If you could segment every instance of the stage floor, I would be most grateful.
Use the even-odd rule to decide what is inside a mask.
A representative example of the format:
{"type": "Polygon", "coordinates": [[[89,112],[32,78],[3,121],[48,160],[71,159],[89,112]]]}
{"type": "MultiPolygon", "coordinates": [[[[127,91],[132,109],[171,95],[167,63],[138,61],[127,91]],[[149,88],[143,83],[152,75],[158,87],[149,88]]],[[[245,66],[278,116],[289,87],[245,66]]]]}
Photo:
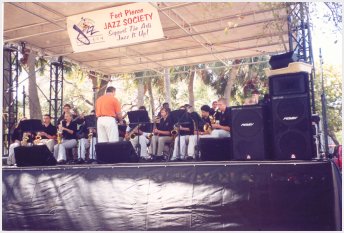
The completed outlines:
{"type": "Polygon", "coordinates": [[[9,230],[161,230],[341,230],[341,177],[335,165],[329,161],[236,161],[192,162],[166,162],[68,165],[25,167],[17,167],[3,166],[3,230],[9,230]]]}

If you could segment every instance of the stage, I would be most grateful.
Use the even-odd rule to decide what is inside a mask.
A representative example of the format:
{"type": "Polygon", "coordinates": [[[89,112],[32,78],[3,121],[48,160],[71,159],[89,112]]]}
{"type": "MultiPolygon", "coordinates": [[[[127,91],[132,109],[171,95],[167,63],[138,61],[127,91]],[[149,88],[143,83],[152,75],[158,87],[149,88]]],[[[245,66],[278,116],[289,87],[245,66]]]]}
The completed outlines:
{"type": "Polygon", "coordinates": [[[119,230],[261,230],[341,230],[341,176],[335,165],[328,161],[253,161],[249,162],[227,161],[225,162],[174,162],[152,163],[129,163],[101,165],[65,165],[45,167],[3,167],[3,208],[2,215],[3,230],[83,230],[92,231],[119,230]]]}

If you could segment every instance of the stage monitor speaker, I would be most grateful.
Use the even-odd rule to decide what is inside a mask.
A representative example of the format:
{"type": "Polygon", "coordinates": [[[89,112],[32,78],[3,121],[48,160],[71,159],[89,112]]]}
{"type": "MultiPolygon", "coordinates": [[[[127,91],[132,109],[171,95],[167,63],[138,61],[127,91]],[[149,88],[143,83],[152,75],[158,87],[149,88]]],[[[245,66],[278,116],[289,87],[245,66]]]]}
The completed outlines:
{"type": "Polygon", "coordinates": [[[289,63],[295,62],[297,60],[297,56],[293,51],[282,54],[274,55],[270,57],[269,63],[271,67],[272,70],[277,69],[288,67],[289,63]]]}
{"type": "Polygon", "coordinates": [[[95,145],[97,157],[97,161],[100,163],[110,163],[108,164],[117,163],[125,163],[136,162],[140,161],[130,141],[120,141],[120,142],[102,143],[98,143],[95,145]]]}
{"type": "Polygon", "coordinates": [[[19,167],[30,166],[47,166],[56,165],[56,160],[52,154],[49,150],[46,145],[36,145],[34,146],[21,146],[14,148],[15,157],[17,166],[19,167]]]}
{"type": "Polygon", "coordinates": [[[231,107],[231,126],[232,148],[232,154],[234,160],[263,160],[267,158],[266,147],[265,142],[266,144],[265,119],[265,110],[263,106],[257,105],[249,105],[245,106],[231,107]]]}
{"type": "Polygon", "coordinates": [[[273,158],[277,160],[289,160],[293,159],[304,160],[309,160],[313,158],[312,139],[312,128],[311,117],[310,100],[308,94],[303,94],[300,95],[272,97],[271,103],[272,117],[272,136],[271,140],[273,141],[273,158]]]}
{"type": "Polygon", "coordinates": [[[201,160],[204,161],[228,161],[232,159],[230,148],[230,138],[200,138],[199,147],[200,145],[201,160]]]}
{"type": "Polygon", "coordinates": [[[309,91],[309,84],[308,73],[303,72],[300,72],[296,73],[285,74],[270,76],[269,79],[269,90],[270,96],[276,96],[300,94],[308,93],[309,91]]]}

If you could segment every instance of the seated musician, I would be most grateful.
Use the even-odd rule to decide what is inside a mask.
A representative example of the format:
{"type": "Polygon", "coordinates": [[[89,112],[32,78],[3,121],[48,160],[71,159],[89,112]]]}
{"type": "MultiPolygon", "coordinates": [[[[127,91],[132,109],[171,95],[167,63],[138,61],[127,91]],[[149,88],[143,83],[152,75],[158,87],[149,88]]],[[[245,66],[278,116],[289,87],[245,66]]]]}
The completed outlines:
{"type": "Polygon", "coordinates": [[[170,108],[162,108],[160,111],[161,118],[159,123],[157,124],[157,128],[153,129],[153,134],[149,150],[150,154],[157,160],[162,160],[163,158],[163,151],[165,144],[170,143],[172,142],[171,132],[173,128],[173,123],[171,117],[169,116],[170,112],[170,108]]]}
{"type": "Polygon", "coordinates": [[[37,142],[33,142],[37,144],[42,144],[47,146],[50,151],[53,152],[57,131],[56,127],[54,127],[51,123],[51,117],[49,114],[45,114],[43,117],[43,130],[40,132],[38,132],[36,137],[37,139],[37,136],[41,136],[41,140],[34,140],[37,142]]]}
{"type": "Polygon", "coordinates": [[[18,123],[15,128],[11,137],[12,142],[9,147],[9,155],[7,159],[7,165],[12,165],[16,164],[15,156],[14,152],[14,148],[21,146],[22,144],[25,145],[25,142],[23,141],[26,141],[26,144],[32,142],[33,140],[29,132],[25,132],[25,136],[24,133],[20,127],[20,122],[24,120],[27,120],[27,118],[23,117],[18,123]],[[23,140],[23,136],[29,137],[26,139],[28,140],[23,140]]]}
{"type": "Polygon", "coordinates": [[[66,149],[70,149],[71,148],[76,147],[77,143],[76,136],[77,126],[76,122],[72,122],[72,114],[69,112],[65,112],[65,120],[61,121],[60,125],[58,127],[58,131],[62,132],[62,140],[61,144],[56,144],[54,147],[54,155],[56,159],[59,164],[65,164],[66,162],[66,149]]]}
{"type": "Polygon", "coordinates": [[[191,117],[192,106],[186,104],[179,110],[185,109],[186,113],[179,121],[182,122],[178,130],[179,131],[177,134],[173,135],[174,139],[174,147],[173,154],[171,160],[172,161],[178,161],[187,159],[187,145],[189,142],[189,136],[193,134],[194,128],[194,122],[192,118],[191,117]]]}
{"type": "Polygon", "coordinates": [[[64,104],[63,109],[63,111],[62,115],[58,118],[57,125],[59,125],[61,121],[65,119],[65,113],[68,112],[72,114],[72,119],[78,118],[77,117],[77,115],[71,112],[71,105],[69,104],[64,104]]]}
{"type": "MultiPolygon", "coordinates": [[[[148,154],[148,153],[147,149],[150,141],[149,141],[148,137],[150,130],[150,124],[143,125],[138,128],[137,125],[133,124],[129,124],[127,127],[125,136],[125,140],[130,141],[132,145],[135,150],[139,154],[141,159],[146,160],[150,160],[151,158],[148,154]]],[[[147,110],[144,106],[140,106],[138,110],[145,111],[147,110]]]]}
{"type": "MultiPolygon", "coordinates": [[[[87,163],[94,163],[96,160],[95,146],[96,142],[96,128],[91,125],[90,126],[88,121],[83,120],[83,124],[80,127],[77,133],[78,142],[78,159],[75,163],[81,164],[86,162],[87,163]],[[86,159],[86,154],[88,148],[89,154],[88,159],[86,159]]],[[[92,109],[91,114],[91,115],[95,115],[95,111],[93,110],[92,109]]]]}
{"type": "Polygon", "coordinates": [[[227,100],[224,98],[220,98],[218,101],[218,107],[220,111],[219,117],[219,121],[214,124],[211,125],[212,128],[211,137],[221,137],[219,138],[226,137],[230,137],[230,120],[231,118],[230,113],[230,109],[231,108],[227,107],[227,100]]]}
{"type": "Polygon", "coordinates": [[[196,146],[197,146],[199,142],[199,138],[204,137],[209,137],[211,132],[211,123],[209,115],[210,117],[211,108],[207,105],[203,105],[201,108],[201,120],[200,118],[197,122],[197,119],[193,119],[198,123],[196,127],[198,126],[197,130],[194,131],[194,135],[189,136],[189,142],[188,146],[187,153],[188,156],[193,158],[194,160],[196,157],[196,152],[197,154],[196,146]],[[207,123],[208,130],[206,131],[204,130],[207,123]]]}

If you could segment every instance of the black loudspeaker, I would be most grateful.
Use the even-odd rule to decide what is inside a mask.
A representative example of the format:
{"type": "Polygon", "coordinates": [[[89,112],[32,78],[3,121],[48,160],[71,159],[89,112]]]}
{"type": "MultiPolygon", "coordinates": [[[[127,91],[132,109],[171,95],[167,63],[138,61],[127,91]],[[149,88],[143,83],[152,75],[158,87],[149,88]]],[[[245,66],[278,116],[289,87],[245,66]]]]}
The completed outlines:
{"type": "Polygon", "coordinates": [[[45,166],[56,165],[57,161],[49,150],[46,145],[40,145],[36,146],[21,146],[14,148],[15,157],[17,166],[19,167],[30,166],[45,166]]]}
{"type": "Polygon", "coordinates": [[[285,74],[270,76],[269,79],[269,90],[270,96],[277,96],[309,93],[309,84],[308,73],[303,72],[300,72],[296,73],[285,74]]]}
{"type": "Polygon", "coordinates": [[[265,160],[268,156],[266,152],[266,144],[265,117],[265,110],[263,106],[257,105],[252,105],[250,106],[240,106],[231,108],[231,117],[232,115],[231,124],[232,150],[233,158],[235,160],[265,160]]]}
{"type": "Polygon", "coordinates": [[[310,99],[308,94],[302,94],[300,95],[278,96],[271,98],[272,138],[273,143],[273,158],[279,160],[287,160],[294,159],[309,160],[313,158],[312,147],[312,127],[311,120],[310,99]]]}
{"type": "Polygon", "coordinates": [[[274,55],[270,57],[269,63],[271,67],[272,70],[277,69],[288,67],[289,63],[294,62],[297,60],[297,56],[293,51],[282,54],[274,55]]]}
{"type": "Polygon", "coordinates": [[[97,143],[95,146],[97,157],[97,161],[100,163],[121,163],[138,162],[139,158],[132,145],[129,141],[120,141],[122,142],[101,143],[97,143]]]}
{"type": "Polygon", "coordinates": [[[200,147],[201,159],[203,161],[227,161],[232,159],[232,157],[230,149],[230,142],[231,144],[230,138],[200,138],[199,147],[200,147]]]}

